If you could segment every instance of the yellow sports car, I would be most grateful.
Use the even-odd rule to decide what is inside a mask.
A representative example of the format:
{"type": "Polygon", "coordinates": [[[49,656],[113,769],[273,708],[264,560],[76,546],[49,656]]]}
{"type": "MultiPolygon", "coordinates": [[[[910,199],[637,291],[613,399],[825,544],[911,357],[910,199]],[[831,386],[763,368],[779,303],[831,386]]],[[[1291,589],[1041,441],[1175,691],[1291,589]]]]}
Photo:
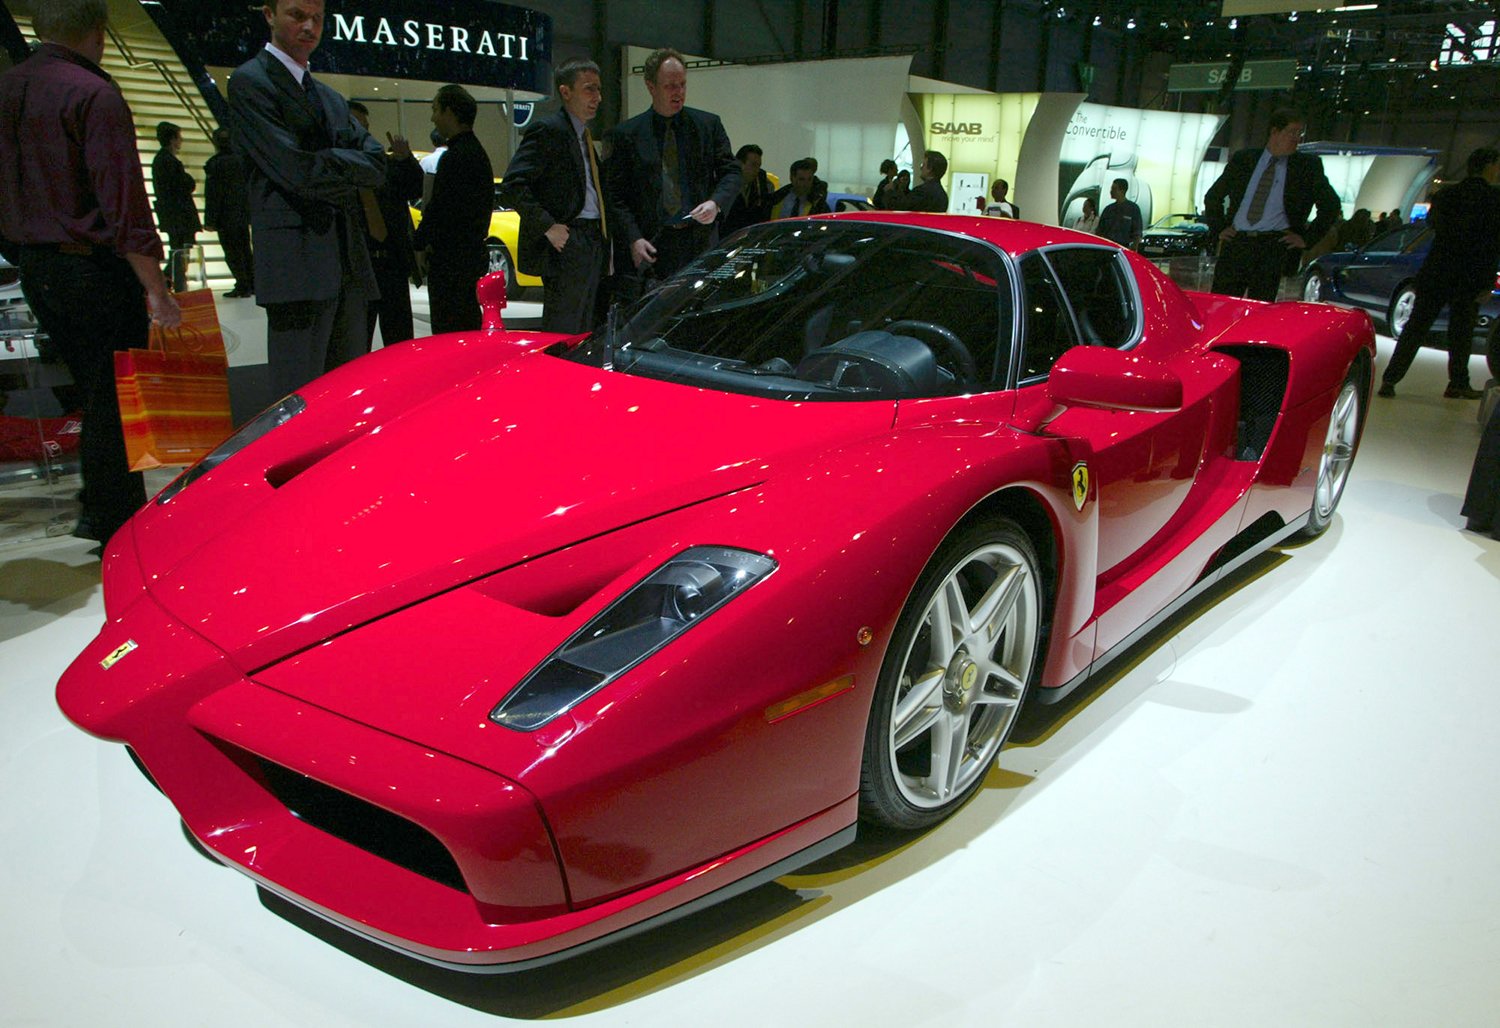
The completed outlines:
{"type": "MultiPolygon", "coordinates": [[[[500,178],[495,178],[494,183],[494,198],[488,240],[491,272],[504,271],[508,290],[513,291],[518,287],[539,286],[542,281],[540,277],[521,273],[516,264],[515,256],[517,252],[519,231],[519,215],[517,211],[503,206],[499,200],[500,178]]],[[[411,206],[413,229],[421,223],[421,200],[411,206]]]]}

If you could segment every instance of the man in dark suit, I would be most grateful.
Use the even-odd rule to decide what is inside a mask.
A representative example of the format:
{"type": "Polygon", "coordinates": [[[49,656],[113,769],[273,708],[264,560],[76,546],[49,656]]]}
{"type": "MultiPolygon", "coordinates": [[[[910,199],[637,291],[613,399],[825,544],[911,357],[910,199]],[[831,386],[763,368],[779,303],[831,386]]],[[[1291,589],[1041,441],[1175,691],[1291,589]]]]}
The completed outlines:
{"type": "Polygon", "coordinates": [[[1305,126],[1299,113],[1285,108],[1272,112],[1266,147],[1241,150],[1232,156],[1225,170],[1205,195],[1205,219],[1211,237],[1222,241],[1211,291],[1218,293],[1274,302],[1283,274],[1295,273],[1302,251],[1327,233],[1342,213],[1339,197],[1326,178],[1320,157],[1296,152],[1305,126]],[[1308,217],[1315,206],[1318,216],[1309,223],[1308,217]]]}
{"type": "Polygon", "coordinates": [[[938,151],[928,150],[918,171],[922,180],[921,184],[904,195],[896,197],[891,203],[892,209],[933,213],[944,213],[948,211],[949,197],[941,182],[947,171],[947,161],[945,155],[938,151]]]}
{"type": "Polygon", "coordinates": [[[351,117],[344,97],[313,79],[306,65],[323,32],[324,0],[276,0],[263,6],[272,37],[266,48],[234,71],[228,87],[233,146],[246,160],[254,243],[256,300],[267,309],[269,369],[276,396],[296,391],[323,372],[327,361],[337,364],[362,352],[366,344],[366,306],[379,293],[365,240],[364,216],[357,189],[379,187],[385,175],[384,148],[351,117]]]}
{"type": "Polygon", "coordinates": [[[793,162],[789,170],[789,181],[771,196],[771,217],[774,219],[832,213],[827,201],[826,187],[820,194],[816,186],[815,166],[810,159],[804,158],[793,162]]]}
{"type": "Polygon", "coordinates": [[[1468,367],[1479,306],[1491,296],[1500,259],[1500,197],[1494,186],[1500,175],[1500,150],[1481,146],[1469,156],[1465,179],[1436,193],[1427,220],[1433,231],[1433,243],[1414,280],[1415,303],[1384,373],[1379,396],[1395,396],[1394,385],[1403,378],[1442,310],[1447,307],[1450,314],[1447,332],[1448,358],[1448,383],[1444,398],[1480,399],[1484,393],[1471,387],[1468,367]]]}
{"type": "Polygon", "coordinates": [[[156,134],[161,148],[152,160],[152,178],[156,214],[159,230],[168,237],[168,276],[175,291],[182,292],[187,288],[187,268],[197,232],[203,227],[193,197],[197,181],[186,170],[178,155],[183,143],[181,128],[173,123],[164,121],[157,124],[156,134]]]}
{"type": "Polygon", "coordinates": [[[619,213],[614,238],[628,250],[632,265],[639,270],[653,269],[660,278],[670,276],[716,242],[716,219],[733,201],[741,185],[741,170],[719,116],[685,106],[686,72],[682,56],[674,50],[654,51],[644,62],[644,77],[653,108],[616,126],[607,137],[606,188],[609,211],[619,213]]]}
{"type": "MultiPolygon", "coordinates": [[[[422,196],[424,174],[405,137],[386,134],[391,147],[387,157],[387,182],[373,190],[360,189],[360,197],[365,213],[367,243],[381,296],[368,304],[366,353],[370,349],[378,321],[384,346],[413,339],[414,330],[410,291],[410,280],[414,264],[409,204],[422,196]]],[[[369,129],[369,109],[357,100],[348,104],[352,115],[363,128],[369,129]]]]}
{"type": "Polygon", "coordinates": [[[554,76],[563,107],[534,124],[524,136],[506,172],[501,189],[501,201],[520,213],[518,264],[521,271],[543,279],[543,331],[571,334],[588,332],[593,326],[598,288],[609,262],[608,233],[610,226],[588,123],[595,117],[602,95],[599,69],[592,60],[574,59],[563,63],[554,76]]]}
{"type": "Polygon", "coordinates": [[[233,152],[228,128],[214,130],[213,141],[217,152],[205,163],[205,227],[218,235],[229,269],[235,280],[234,288],[224,295],[233,298],[253,296],[253,254],[250,235],[250,219],[245,164],[241,157],[233,152]]]}
{"type": "Polygon", "coordinates": [[[432,122],[448,143],[435,175],[431,197],[423,206],[423,216],[414,238],[418,264],[427,281],[432,334],[480,329],[482,317],[476,293],[477,282],[488,270],[487,238],[494,205],[494,176],[489,156],[471,129],[477,114],[477,101],[462,87],[451,83],[439,89],[432,102],[432,122]]]}

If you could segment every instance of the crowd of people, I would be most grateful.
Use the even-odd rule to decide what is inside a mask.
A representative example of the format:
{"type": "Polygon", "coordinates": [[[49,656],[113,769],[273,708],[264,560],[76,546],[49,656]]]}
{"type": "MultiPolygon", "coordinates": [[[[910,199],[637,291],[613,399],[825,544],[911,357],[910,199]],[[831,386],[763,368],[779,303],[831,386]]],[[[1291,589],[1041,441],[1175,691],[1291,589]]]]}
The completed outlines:
{"type": "MultiPolygon", "coordinates": [[[[434,334],[481,327],[475,286],[489,265],[486,241],[496,198],[491,160],[473,130],[478,104],[463,86],[443,86],[431,102],[435,154],[419,163],[405,138],[371,136],[368,109],[314,78],[308,65],[323,33],[323,0],[267,0],[262,9],[270,40],[232,73],[228,83],[229,125],[214,134],[215,155],[205,167],[205,222],[193,203],[197,184],[180,159],[182,129],[162,121],[151,171],[156,201],[153,221],[129,108],[101,64],[108,12],[107,0],[56,0],[38,7],[33,25],[42,42],[34,55],[0,78],[0,243],[20,269],[25,297],[77,381],[84,398],[82,514],[76,534],[105,542],[145,499],[141,476],[127,470],[111,352],[145,345],[149,322],[172,326],[181,318],[173,292],[186,288],[186,256],[203,228],[218,233],[235,283],[228,296],[253,296],[266,311],[268,367],[275,395],[283,395],[370,350],[377,321],[387,345],[413,337],[409,281],[427,284],[434,334]],[[407,205],[424,198],[414,233],[407,205]]],[[[600,69],[586,58],[566,61],[554,73],[560,108],[529,126],[510,162],[497,199],[520,213],[519,269],[543,281],[543,329],[581,334],[600,322],[609,303],[630,299],[712,247],[722,233],[768,220],[829,212],[829,190],[811,156],[793,162],[780,188],[771,183],[759,145],[732,146],[719,116],[686,105],[687,66],[681,53],[661,48],[643,63],[650,108],[595,138],[591,127],[602,98],[600,69]]],[[[1270,301],[1314,240],[1359,244],[1401,216],[1360,211],[1332,234],[1341,206],[1316,156],[1298,152],[1304,121],[1290,110],[1274,113],[1265,145],[1237,152],[1207,194],[1205,220],[1218,249],[1212,291],[1270,301]]],[[[1430,218],[1437,240],[1418,280],[1418,302],[1382,379],[1381,396],[1392,396],[1439,312],[1450,311],[1450,397],[1470,398],[1467,332],[1500,264],[1500,202],[1493,191],[1500,155],[1482,148],[1469,160],[1469,178],[1437,195],[1430,218]]],[[[913,179],[892,160],[883,161],[871,202],[876,209],[941,213],[949,210],[946,155],[927,149],[913,179]]],[[[1077,227],[1130,248],[1139,244],[1145,225],[1125,178],[1112,181],[1106,207],[1088,197],[1077,227]]],[[[998,178],[981,210],[988,217],[1021,218],[1008,182],[998,178]]]]}

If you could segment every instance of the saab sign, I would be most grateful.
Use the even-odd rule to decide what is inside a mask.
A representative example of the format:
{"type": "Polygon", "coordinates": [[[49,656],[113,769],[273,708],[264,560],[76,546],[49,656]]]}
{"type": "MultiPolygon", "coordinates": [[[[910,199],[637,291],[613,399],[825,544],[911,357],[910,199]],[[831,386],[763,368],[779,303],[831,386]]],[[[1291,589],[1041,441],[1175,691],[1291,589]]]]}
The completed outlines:
{"type": "Polygon", "coordinates": [[[932,135],[953,135],[978,136],[983,134],[982,122],[934,122],[932,128],[932,135]]]}
{"type": "MultiPolygon", "coordinates": [[[[357,4],[341,2],[326,12],[321,43],[311,60],[313,72],[514,89],[539,99],[551,94],[552,19],[544,13],[491,0],[446,0],[442,3],[414,4],[407,0],[362,0],[357,4]]],[[[190,68],[189,52],[203,65],[235,68],[264,46],[270,35],[261,5],[243,0],[149,0],[143,5],[190,68]]]]}
{"type": "MultiPolygon", "coordinates": [[[[1173,92],[1218,92],[1230,77],[1231,67],[1229,62],[1198,64],[1172,64],[1169,69],[1167,90],[1173,92]]],[[[1235,89],[1240,90],[1288,90],[1294,86],[1297,67],[1296,60],[1244,61],[1235,89]]]]}

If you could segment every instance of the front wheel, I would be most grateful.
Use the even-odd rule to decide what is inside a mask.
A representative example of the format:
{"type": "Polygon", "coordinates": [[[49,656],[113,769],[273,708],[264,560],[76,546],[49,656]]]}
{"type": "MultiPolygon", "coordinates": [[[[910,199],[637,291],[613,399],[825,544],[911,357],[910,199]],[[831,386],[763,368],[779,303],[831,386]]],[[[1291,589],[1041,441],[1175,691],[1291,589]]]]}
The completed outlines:
{"type": "Polygon", "coordinates": [[[998,520],[967,529],[945,542],[924,571],[899,620],[877,685],[865,743],[861,777],[861,815],[868,821],[899,829],[923,828],[947,816],[979,788],[1011,730],[1040,664],[1043,615],[1040,567],[1030,540],[1013,522],[998,520]]]}
{"type": "Polygon", "coordinates": [[[1398,339],[1404,330],[1410,318],[1416,297],[1415,289],[1408,283],[1402,286],[1393,297],[1388,315],[1388,324],[1392,337],[1398,339]]]}
{"type": "Polygon", "coordinates": [[[1328,296],[1329,290],[1327,281],[1320,271],[1312,270],[1307,273],[1302,292],[1302,299],[1306,302],[1321,302],[1328,296]]]}
{"type": "Polygon", "coordinates": [[[1333,405],[1328,429],[1321,455],[1312,508],[1307,525],[1299,533],[1304,538],[1315,538],[1327,530],[1346,486],[1362,431],[1361,400],[1363,395],[1357,369],[1352,369],[1344,381],[1333,405]]]}

